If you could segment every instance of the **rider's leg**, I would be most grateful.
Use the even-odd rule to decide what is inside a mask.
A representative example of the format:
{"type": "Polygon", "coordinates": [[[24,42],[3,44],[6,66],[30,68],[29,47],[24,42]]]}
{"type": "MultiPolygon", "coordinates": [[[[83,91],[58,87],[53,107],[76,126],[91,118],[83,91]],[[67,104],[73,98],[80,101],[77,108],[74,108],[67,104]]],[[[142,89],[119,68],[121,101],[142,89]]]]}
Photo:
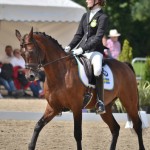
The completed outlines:
{"type": "Polygon", "coordinates": [[[96,88],[97,98],[96,109],[97,113],[101,114],[105,113],[105,107],[103,102],[104,98],[103,82],[103,76],[101,72],[102,72],[102,62],[103,56],[102,54],[98,52],[94,52],[93,56],[92,57],[92,61],[91,61],[93,65],[94,70],[94,74],[96,78],[96,88]]]}
{"type": "Polygon", "coordinates": [[[105,108],[103,100],[104,102],[104,96],[103,81],[103,75],[101,74],[100,76],[96,77],[96,90],[97,96],[96,111],[97,113],[101,114],[105,113],[105,108]]]}

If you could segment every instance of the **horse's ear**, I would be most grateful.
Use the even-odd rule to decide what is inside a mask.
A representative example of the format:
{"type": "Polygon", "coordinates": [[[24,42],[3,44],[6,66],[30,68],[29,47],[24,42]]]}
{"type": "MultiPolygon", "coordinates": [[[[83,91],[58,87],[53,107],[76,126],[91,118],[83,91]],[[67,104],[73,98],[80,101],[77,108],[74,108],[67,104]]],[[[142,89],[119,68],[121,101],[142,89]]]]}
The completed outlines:
{"type": "Polygon", "coordinates": [[[33,37],[33,27],[32,27],[30,32],[28,36],[29,39],[32,39],[33,37]]]}
{"type": "Polygon", "coordinates": [[[20,42],[22,37],[19,31],[17,29],[16,32],[16,37],[17,37],[20,42]]]}

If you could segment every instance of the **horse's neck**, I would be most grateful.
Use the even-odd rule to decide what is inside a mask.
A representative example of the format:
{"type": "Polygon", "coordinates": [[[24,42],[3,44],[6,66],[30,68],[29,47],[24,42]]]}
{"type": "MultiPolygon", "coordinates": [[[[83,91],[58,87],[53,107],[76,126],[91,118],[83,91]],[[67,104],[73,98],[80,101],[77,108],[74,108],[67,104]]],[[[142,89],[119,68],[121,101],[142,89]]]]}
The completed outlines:
{"type": "Polygon", "coordinates": [[[62,58],[66,55],[65,54],[61,49],[58,49],[58,47],[52,47],[54,46],[50,47],[52,49],[47,48],[46,53],[46,61],[44,62],[49,63],[48,65],[44,67],[47,77],[48,80],[50,80],[50,83],[54,84],[55,83],[56,85],[58,81],[60,86],[60,82],[63,82],[64,77],[67,70],[66,67],[66,63],[65,59],[60,59],[62,58]]]}

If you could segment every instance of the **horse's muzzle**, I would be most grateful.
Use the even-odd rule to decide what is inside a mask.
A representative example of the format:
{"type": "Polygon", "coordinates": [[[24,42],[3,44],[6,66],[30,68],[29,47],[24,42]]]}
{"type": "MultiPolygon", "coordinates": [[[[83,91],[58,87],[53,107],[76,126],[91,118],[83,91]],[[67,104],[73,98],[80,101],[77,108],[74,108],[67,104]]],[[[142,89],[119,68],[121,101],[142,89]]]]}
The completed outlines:
{"type": "Polygon", "coordinates": [[[35,76],[34,72],[30,72],[30,74],[26,76],[28,81],[34,81],[35,80],[35,76]]]}

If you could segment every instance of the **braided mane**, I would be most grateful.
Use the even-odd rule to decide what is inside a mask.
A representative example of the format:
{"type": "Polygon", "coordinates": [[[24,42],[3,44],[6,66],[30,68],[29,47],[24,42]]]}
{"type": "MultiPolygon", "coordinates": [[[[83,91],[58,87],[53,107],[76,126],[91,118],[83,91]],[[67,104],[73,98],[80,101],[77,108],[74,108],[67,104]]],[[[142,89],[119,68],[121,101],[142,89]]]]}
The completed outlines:
{"type": "Polygon", "coordinates": [[[59,49],[60,47],[62,51],[63,49],[62,45],[59,44],[57,40],[52,37],[48,35],[44,32],[34,32],[34,34],[41,35],[42,35],[48,39],[52,41],[54,42],[52,43],[56,43],[54,44],[58,45],[59,49]]]}

